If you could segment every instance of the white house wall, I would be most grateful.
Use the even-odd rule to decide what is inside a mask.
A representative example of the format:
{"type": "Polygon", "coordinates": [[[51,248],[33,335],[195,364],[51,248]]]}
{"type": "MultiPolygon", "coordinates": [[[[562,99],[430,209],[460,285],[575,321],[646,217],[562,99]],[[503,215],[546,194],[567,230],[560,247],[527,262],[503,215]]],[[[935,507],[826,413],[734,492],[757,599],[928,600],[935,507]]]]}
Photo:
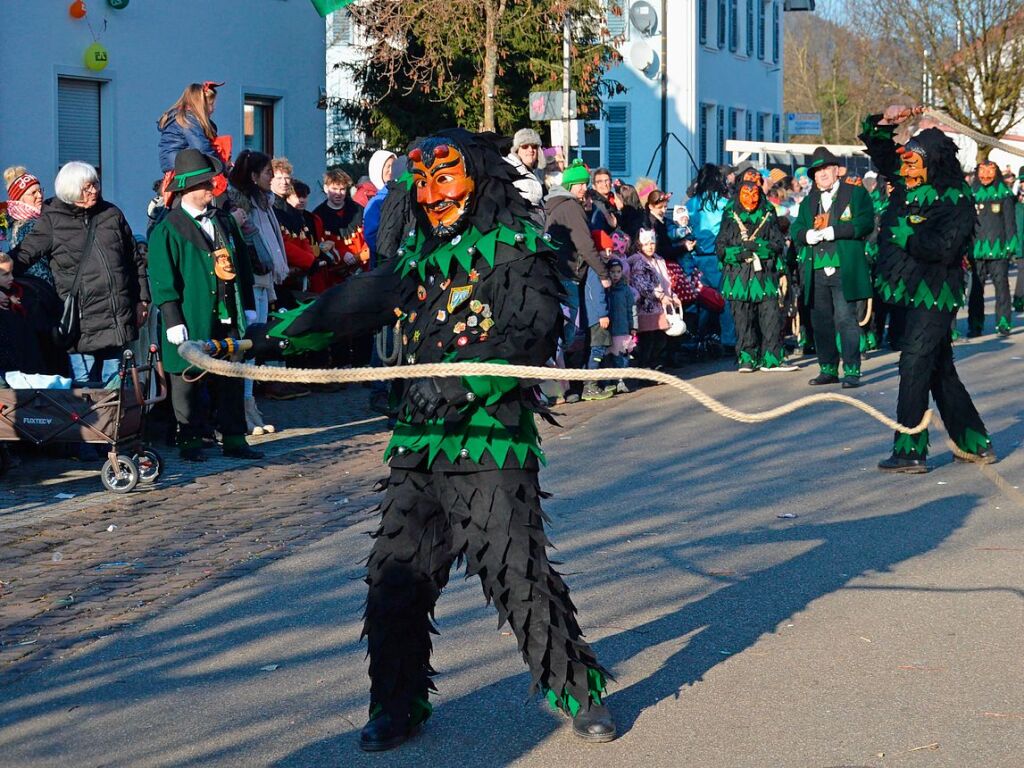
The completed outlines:
{"type": "MultiPolygon", "coordinates": [[[[718,1],[707,0],[707,44],[699,43],[699,12],[702,0],[669,0],[667,19],[663,21],[668,37],[668,132],[674,134],[687,149],[671,138],[667,144],[667,189],[681,194],[695,175],[695,163],[724,161],[724,148],[718,142],[716,107],[723,106],[727,122],[729,108],[782,118],[782,26],[784,17],[779,0],[779,45],[778,62],[774,62],[771,0],[766,5],[766,47],[764,60],[758,59],[756,43],[752,57],[745,54],[746,17],[744,0],[738,0],[738,52],[729,51],[728,38],[723,49],[717,48],[718,1]],[[701,105],[709,108],[707,157],[701,158],[699,135],[701,105]]],[[[624,61],[609,71],[607,76],[624,84],[628,92],[608,100],[607,104],[628,103],[632,117],[629,130],[630,160],[628,177],[631,181],[646,173],[652,156],[662,138],[660,116],[661,92],[659,79],[661,47],[661,35],[644,38],[629,24],[627,37],[618,48],[624,61]],[[655,51],[657,69],[639,70],[635,64],[635,44],[642,40],[655,51]]],[[[736,136],[730,135],[727,127],[725,138],[747,138],[745,118],[740,114],[736,136]]],[[[657,179],[660,163],[656,159],[650,174],[657,179]]],[[[772,119],[766,118],[767,139],[771,139],[772,119]]],[[[612,159],[605,148],[603,158],[606,165],[612,159]]],[[[652,0],[651,4],[660,13],[662,3],[652,0]]]]}
{"type": "Polygon", "coordinates": [[[247,94],[276,98],[274,151],[289,156],[299,177],[315,183],[325,164],[325,114],[316,108],[319,89],[325,85],[324,23],[307,0],[133,0],[123,11],[110,8],[104,0],[89,0],[87,19],[73,20],[65,0],[2,0],[4,43],[0,48],[0,69],[4,74],[0,97],[0,165],[24,165],[42,178],[48,196],[57,170],[57,76],[69,76],[101,80],[103,195],[124,210],[134,230],[144,231],[152,183],[160,176],[155,121],[190,82],[223,81],[214,117],[221,135],[233,135],[235,155],[243,148],[243,100],[247,94]],[[92,72],[83,66],[83,52],[93,40],[89,23],[109,53],[109,64],[102,72],[92,72]]]}

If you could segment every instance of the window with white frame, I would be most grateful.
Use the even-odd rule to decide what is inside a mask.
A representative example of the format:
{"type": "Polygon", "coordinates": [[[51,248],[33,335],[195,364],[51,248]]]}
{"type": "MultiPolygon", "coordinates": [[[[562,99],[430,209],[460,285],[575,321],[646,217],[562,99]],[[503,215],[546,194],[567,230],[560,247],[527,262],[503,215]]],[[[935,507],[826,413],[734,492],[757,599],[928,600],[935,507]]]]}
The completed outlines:
{"type": "Polygon", "coordinates": [[[745,140],[754,140],[753,118],[754,118],[753,112],[749,110],[745,110],[745,140]]]}
{"type": "Polygon", "coordinates": [[[627,39],[629,30],[628,17],[628,0],[606,0],[605,7],[605,21],[609,34],[614,38],[618,38],[627,39]]]}
{"type": "Polygon", "coordinates": [[[782,142],[781,115],[776,114],[772,116],[772,137],[774,142],[782,142]]]}
{"type": "Polygon", "coordinates": [[[345,10],[340,10],[331,14],[330,39],[330,44],[353,44],[353,30],[352,19],[349,11],[345,10]]]}
{"type": "Polygon", "coordinates": [[[606,146],[607,160],[606,165],[614,176],[627,176],[631,174],[630,129],[630,106],[627,102],[606,105],[606,146]]]}
{"type": "Polygon", "coordinates": [[[57,90],[57,151],[58,167],[72,161],[82,161],[94,166],[102,177],[101,89],[104,84],[100,81],[68,77],[58,77],[57,90]]]}
{"type": "Polygon", "coordinates": [[[272,156],[275,154],[275,113],[276,99],[267,97],[246,95],[244,100],[243,115],[243,135],[245,148],[272,156]]]}
{"type": "Polygon", "coordinates": [[[762,112],[757,112],[757,126],[756,139],[758,141],[765,141],[767,133],[767,125],[770,119],[770,115],[762,112]]]}
{"type": "Polygon", "coordinates": [[[699,41],[702,45],[707,44],[708,38],[708,4],[709,0],[698,0],[698,21],[699,41]]]}

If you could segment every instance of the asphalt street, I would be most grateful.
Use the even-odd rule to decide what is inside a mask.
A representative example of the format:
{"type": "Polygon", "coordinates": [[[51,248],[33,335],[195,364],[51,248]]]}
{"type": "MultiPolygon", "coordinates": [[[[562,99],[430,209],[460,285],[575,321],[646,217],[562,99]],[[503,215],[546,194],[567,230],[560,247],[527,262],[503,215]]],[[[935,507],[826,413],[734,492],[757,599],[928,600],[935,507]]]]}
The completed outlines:
{"type": "MultiPolygon", "coordinates": [[[[610,745],[585,745],[538,699],[527,698],[528,678],[512,638],[483,601],[478,584],[455,577],[438,604],[435,667],[439,670],[434,716],[419,736],[393,753],[365,755],[356,748],[367,705],[365,646],[359,640],[364,585],[360,562],[368,552],[371,515],[243,578],[231,580],[0,690],[0,765],[20,768],[124,766],[701,766],[705,768],[946,767],[1009,768],[1024,765],[1024,525],[1024,498],[1016,487],[1024,460],[1020,384],[1024,370],[1024,342],[1021,331],[1006,341],[990,335],[956,347],[958,366],[994,438],[1001,462],[985,469],[953,462],[940,428],[932,431],[932,471],[920,476],[883,476],[874,467],[891,447],[891,433],[856,410],[832,405],[812,408],[755,428],[724,420],[664,387],[576,407],[587,415],[566,429],[545,431],[549,466],[542,473],[554,541],[588,637],[616,679],[608,699],[623,735],[610,745]]],[[[816,365],[796,373],[740,375],[719,365],[687,368],[682,375],[733,407],[758,411],[805,395],[816,365]]],[[[892,414],[895,410],[896,356],[887,352],[865,361],[865,386],[854,394],[892,414]]]]}

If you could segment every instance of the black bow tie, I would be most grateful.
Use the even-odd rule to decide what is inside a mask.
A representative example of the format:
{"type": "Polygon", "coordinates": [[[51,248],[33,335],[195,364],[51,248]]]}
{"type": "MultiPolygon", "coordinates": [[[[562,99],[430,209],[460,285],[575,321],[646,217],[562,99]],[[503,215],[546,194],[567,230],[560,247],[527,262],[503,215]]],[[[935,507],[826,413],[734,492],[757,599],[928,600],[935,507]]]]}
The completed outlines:
{"type": "Polygon", "coordinates": [[[201,224],[205,221],[212,220],[214,214],[214,210],[208,209],[200,213],[194,217],[196,221],[201,224]]]}

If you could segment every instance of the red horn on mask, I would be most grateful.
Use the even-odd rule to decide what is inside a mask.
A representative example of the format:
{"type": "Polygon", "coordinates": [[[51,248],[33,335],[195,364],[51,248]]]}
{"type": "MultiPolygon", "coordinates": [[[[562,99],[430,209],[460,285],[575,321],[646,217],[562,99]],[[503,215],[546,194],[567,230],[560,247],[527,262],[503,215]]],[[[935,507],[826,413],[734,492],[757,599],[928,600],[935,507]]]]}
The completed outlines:
{"type": "Polygon", "coordinates": [[[433,151],[434,157],[438,159],[442,158],[448,155],[450,151],[450,146],[442,144],[435,147],[433,151]]]}
{"type": "Polygon", "coordinates": [[[419,148],[415,148],[410,151],[408,156],[411,161],[415,162],[422,162],[423,158],[422,150],[419,148]]]}

